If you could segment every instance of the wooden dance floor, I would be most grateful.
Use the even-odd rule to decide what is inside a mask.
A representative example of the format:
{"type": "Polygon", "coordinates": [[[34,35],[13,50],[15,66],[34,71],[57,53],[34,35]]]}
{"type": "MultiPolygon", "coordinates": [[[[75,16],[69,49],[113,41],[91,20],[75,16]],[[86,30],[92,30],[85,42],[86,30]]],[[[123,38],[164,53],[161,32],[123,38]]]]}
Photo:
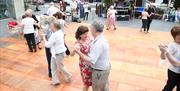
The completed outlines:
{"type": "MultiPolygon", "coordinates": [[[[110,91],[161,91],[166,82],[167,78],[167,69],[168,65],[161,67],[158,66],[159,62],[159,51],[157,46],[160,44],[167,44],[172,41],[173,41],[169,32],[161,32],[149,31],[152,33],[148,34],[140,33],[138,29],[129,28],[123,27],[118,27],[116,31],[105,31],[105,37],[108,39],[110,47],[110,60],[112,67],[109,79],[110,81],[110,91]]],[[[78,56],[70,57],[70,56],[65,58],[65,65],[68,69],[73,75],[72,82],[70,83],[65,83],[62,77],[61,79],[61,84],[57,86],[51,86],[51,80],[48,76],[47,68],[47,64],[44,47],[42,50],[39,50],[35,53],[29,53],[27,49],[28,49],[24,39],[18,39],[13,37],[11,38],[0,38],[0,90],[3,91],[82,91],[83,84],[82,83],[78,63],[78,56]]],[[[68,25],[67,32],[66,41],[71,50],[75,41],[74,33],[79,25],[89,25],[84,23],[71,23],[68,25]]]]}

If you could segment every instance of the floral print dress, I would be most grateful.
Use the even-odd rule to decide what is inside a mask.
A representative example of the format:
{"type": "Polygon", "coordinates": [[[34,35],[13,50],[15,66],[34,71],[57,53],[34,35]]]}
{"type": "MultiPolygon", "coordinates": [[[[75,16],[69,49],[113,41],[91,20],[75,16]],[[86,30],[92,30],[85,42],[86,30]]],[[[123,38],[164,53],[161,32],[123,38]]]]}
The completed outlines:
{"type": "MultiPolygon", "coordinates": [[[[92,73],[92,69],[90,65],[85,61],[81,58],[78,60],[80,60],[79,63],[79,65],[81,73],[82,80],[84,84],[84,85],[88,86],[92,86],[92,75],[91,77],[92,73]]],[[[80,50],[83,54],[87,55],[89,53],[90,49],[90,44],[91,40],[88,39],[85,43],[81,44],[83,43],[77,42],[76,43],[80,46],[80,50]]]]}
{"type": "Polygon", "coordinates": [[[107,15],[108,19],[107,17],[109,27],[113,26],[115,23],[116,18],[115,13],[116,15],[116,10],[114,10],[108,9],[108,15],[107,13],[108,17],[107,15]]]}

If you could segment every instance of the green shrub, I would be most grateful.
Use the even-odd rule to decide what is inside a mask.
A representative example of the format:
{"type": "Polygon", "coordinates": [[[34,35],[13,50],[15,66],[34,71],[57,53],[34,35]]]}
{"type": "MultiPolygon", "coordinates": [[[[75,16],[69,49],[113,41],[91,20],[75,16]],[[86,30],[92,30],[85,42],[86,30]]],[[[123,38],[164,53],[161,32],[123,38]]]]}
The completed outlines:
{"type": "Polygon", "coordinates": [[[174,2],[174,6],[177,10],[178,7],[180,7],[180,0],[175,0],[174,2]]]}

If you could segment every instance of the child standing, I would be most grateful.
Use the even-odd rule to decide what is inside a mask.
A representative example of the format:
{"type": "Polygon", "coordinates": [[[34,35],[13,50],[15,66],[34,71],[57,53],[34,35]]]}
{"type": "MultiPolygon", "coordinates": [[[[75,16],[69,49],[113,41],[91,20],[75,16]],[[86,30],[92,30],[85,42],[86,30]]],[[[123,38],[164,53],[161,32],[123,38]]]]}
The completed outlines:
{"type": "Polygon", "coordinates": [[[180,27],[173,27],[171,31],[171,34],[174,40],[174,42],[170,43],[168,47],[161,45],[159,47],[161,51],[161,59],[166,59],[166,58],[170,61],[170,65],[168,69],[168,79],[166,84],[163,90],[164,91],[172,91],[175,86],[177,87],[177,90],[175,91],[180,91],[180,67],[175,64],[175,61],[178,61],[179,63],[180,59],[180,27]]]}

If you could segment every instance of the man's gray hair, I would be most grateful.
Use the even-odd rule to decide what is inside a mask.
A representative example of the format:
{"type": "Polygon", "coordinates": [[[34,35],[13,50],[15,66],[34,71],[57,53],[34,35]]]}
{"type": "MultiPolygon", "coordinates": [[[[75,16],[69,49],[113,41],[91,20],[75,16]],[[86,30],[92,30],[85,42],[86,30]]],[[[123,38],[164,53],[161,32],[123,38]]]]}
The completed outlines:
{"type": "Polygon", "coordinates": [[[98,21],[95,21],[90,25],[94,27],[97,32],[103,32],[104,28],[104,24],[98,21]]]}

